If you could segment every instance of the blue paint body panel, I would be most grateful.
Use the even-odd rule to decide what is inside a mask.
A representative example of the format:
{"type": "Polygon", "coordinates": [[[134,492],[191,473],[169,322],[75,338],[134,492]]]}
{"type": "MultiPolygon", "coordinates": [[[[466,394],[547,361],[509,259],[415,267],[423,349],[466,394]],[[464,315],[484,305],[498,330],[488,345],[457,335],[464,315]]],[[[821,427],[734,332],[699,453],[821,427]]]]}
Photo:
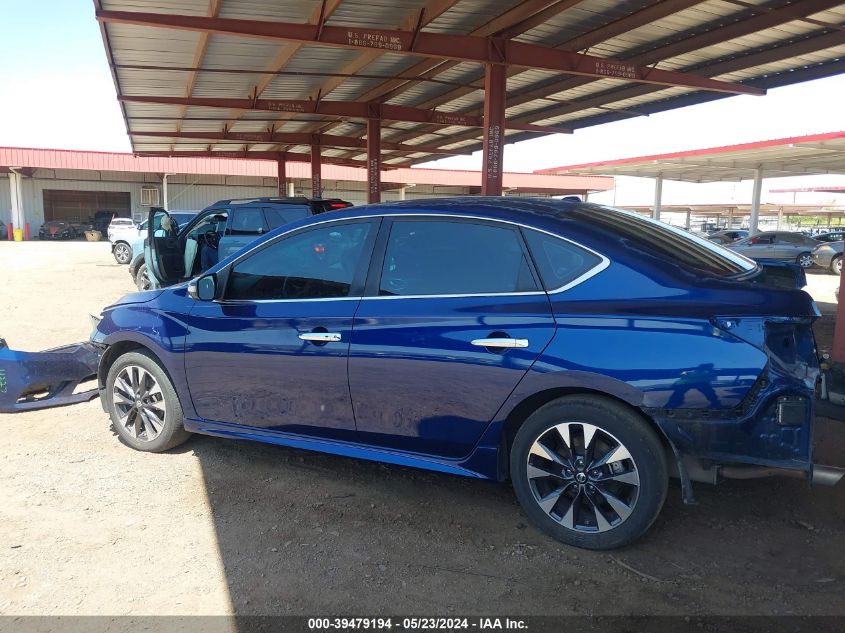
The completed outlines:
{"type": "MultiPolygon", "coordinates": [[[[585,392],[603,394],[644,412],[680,453],[712,460],[808,469],[812,461],[812,395],[819,372],[811,326],[819,311],[805,291],[767,279],[764,269],[735,279],[706,274],[583,219],[583,212],[605,212],[591,205],[545,200],[465,198],[359,207],[297,222],[274,231],[217,264],[210,272],[224,279],[232,263],[280,236],[307,226],[352,218],[411,215],[481,218],[529,227],[566,238],[607,258],[602,270],[562,291],[489,296],[379,297],[365,289],[359,296],[336,300],[257,302],[196,301],[182,284],[162,291],[135,294],[106,309],[92,340],[105,346],[126,341],[149,348],[161,361],[175,383],[190,431],[260,441],[491,479],[501,475],[500,454],[505,424],[522,403],[550,394],[585,392]],[[806,399],[806,416],[800,425],[782,426],[777,421],[777,401],[782,395],[806,399]],[[528,340],[527,347],[502,352],[471,345],[472,340],[493,334],[528,340]],[[341,341],[318,346],[297,337],[316,328],[340,333],[341,341]]],[[[793,273],[781,266],[779,279],[793,273]]]]}

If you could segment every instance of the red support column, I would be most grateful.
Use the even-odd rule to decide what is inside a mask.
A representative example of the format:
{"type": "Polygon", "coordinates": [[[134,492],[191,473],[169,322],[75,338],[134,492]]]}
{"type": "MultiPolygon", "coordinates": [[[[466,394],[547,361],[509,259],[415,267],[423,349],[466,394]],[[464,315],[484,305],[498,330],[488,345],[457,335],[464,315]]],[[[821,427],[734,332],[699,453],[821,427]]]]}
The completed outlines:
{"type": "Polygon", "coordinates": [[[286,197],[287,194],[286,189],[286,155],[282,151],[277,160],[277,193],[278,197],[286,197]]]}
{"type": "Polygon", "coordinates": [[[311,173],[312,195],[313,198],[322,198],[321,166],[321,148],[318,140],[315,139],[311,146],[311,173]]]}
{"type": "Polygon", "coordinates": [[[502,175],[504,140],[506,95],[506,73],[504,65],[487,63],[485,70],[484,129],[483,145],[482,184],[482,195],[497,196],[502,195],[502,175]]]}
{"type": "Polygon", "coordinates": [[[368,203],[376,203],[380,202],[381,190],[381,157],[380,153],[381,145],[381,123],[380,119],[368,119],[367,124],[367,160],[368,182],[368,203]]]}

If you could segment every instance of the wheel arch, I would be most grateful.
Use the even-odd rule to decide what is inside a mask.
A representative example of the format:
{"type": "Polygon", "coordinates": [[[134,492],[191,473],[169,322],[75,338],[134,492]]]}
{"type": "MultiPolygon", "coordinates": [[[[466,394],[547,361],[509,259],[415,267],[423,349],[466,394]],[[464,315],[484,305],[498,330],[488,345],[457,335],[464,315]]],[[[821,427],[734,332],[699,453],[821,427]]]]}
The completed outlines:
{"type": "Polygon", "coordinates": [[[580,386],[561,386],[548,388],[530,395],[526,397],[510,410],[502,426],[499,444],[498,461],[499,480],[509,479],[509,463],[510,451],[515,437],[519,429],[533,413],[543,406],[561,397],[575,395],[586,395],[599,397],[615,403],[624,407],[641,418],[654,430],[661,443],[670,454],[674,451],[673,445],[664,431],[651,416],[647,415],[641,408],[634,405],[630,402],[612,393],[580,386]]]}
{"type": "Polygon", "coordinates": [[[110,345],[103,354],[98,367],[98,372],[97,376],[99,389],[104,389],[107,376],[109,371],[116,360],[121,356],[132,351],[143,351],[149,354],[158,364],[173,383],[173,378],[161,358],[151,346],[145,345],[140,342],[133,340],[121,340],[110,345]]]}

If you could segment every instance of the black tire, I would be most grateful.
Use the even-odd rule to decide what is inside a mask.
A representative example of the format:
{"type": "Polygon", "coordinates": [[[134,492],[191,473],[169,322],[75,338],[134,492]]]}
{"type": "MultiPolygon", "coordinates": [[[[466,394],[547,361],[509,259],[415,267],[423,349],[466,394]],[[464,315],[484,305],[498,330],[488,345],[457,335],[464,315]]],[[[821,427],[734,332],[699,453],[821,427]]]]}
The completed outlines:
{"type": "Polygon", "coordinates": [[[169,377],[152,354],[144,350],[135,350],[119,356],[111,366],[107,375],[103,397],[112,422],[112,427],[124,443],[137,450],[148,452],[161,452],[169,450],[185,442],[191,436],[183,427],[183,412],[177,394],[169,377]],[[128,426],[122,420],[118,407],[126,407],[125,403],[116,405],[115,384],[119,376],[124,376],[132,373],[134,368],[143,368],[156,382],[148,381],[147,384],[155,384],[159,388],[162,398],[156,402],[164,413],[162,422],[154,437],[148,437],[147,423],[138,412],[128,426]]]}
{"type": "Polygon", "coordinates": [[[129,264],[132,258],[132,249],[126,242],[119,242],[114,246],[113,255],[117,263],[121,265],[129,264]]]}
{"type": "Polygon", "coordinates": [[[510,474],[515,492],[530,521],[540,529],[563,543],[587,549],[606,550],[630,544],[644,534],[658,516],[667,495],[668,473],[665,451],[655,430],[637,413],[609,399],[590,395],[572,395],[554,400],[535,411],[518,430],[510,451],[510,474]],[[590,461],[626,453],[617,451],[616,441],[625,450],[631,459],[610,460],[591,469],[589,463],[575,466],[579,452],[590,461]],[[564,444],[553,446],[555,439],[561,437],[557,429],[558,424],[569,435],[574,452],[567,451],[564,444]],[[584,446],[584,430],[595,427],[591,458],[579,445],[584,446]],[[552,449],[560,463],[531,452],[538,446],[552,449]],[[536,474],[557,468],[560,475],[546,476],[536,474]],[[621,481],[625,478],[636,478],[636,484],[621,481]],[[540,498],[547,502],[546,509],[540,506],[540,498]],[[563,464],[572,464],[573,470],[566,470],[563,464]]]}
{"type": "Polygon", "coordinates": [[[151,287],[147,272],[147,267],[145,262],[138,267],[135,278],[135,284],[139,291],[149,290],[151,287]]]}
{"type": "Polygon", "coordinates": [[[811,268],[814,264],[813,260],[812,253],[808,252],[805,252],[798,255],[795,262],[805,270],[811,268]]]}
{"type": "Polygon", "coordinates": [[[831,261],[830,266],[830,270],[833,274],[838,276],[841,275],[842,255],[834,257],[831,261]]]}

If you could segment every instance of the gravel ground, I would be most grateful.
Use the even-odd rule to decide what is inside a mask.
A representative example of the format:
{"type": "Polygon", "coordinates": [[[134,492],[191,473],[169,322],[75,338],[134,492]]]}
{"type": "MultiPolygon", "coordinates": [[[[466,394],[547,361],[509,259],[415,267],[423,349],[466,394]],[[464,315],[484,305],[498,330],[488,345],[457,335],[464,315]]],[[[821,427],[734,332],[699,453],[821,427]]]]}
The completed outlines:
{"type": "MultiPolygon", "coordinates": [[[[529,526],[508,486],[252,443],[197,437],[167,455],[135,453],[118,442],[98,401],[70,407],[0,417],[0,597],[1,614],[278,614],[471,613],[628,615],[635,614],[845,614],[845,486],[809,490],[803,482],[788,480],[734,481],[714,487],[696,485],[699,505],[684,507],[675,482],[659,520],[637,545],[609,554],[563,547],[529,526]]],[[[36,350],[85,339],[91,330],[87,316],[133,288],[125,268],[115,264],[105,243],[0,243],[0,268],[5,272],[0,309],[0,332],[14,349],[36,350]]],[[[819,460],[845,466],[842,424],[821,420],[818,431],[819,460]]],[[[837,278],[821,273],[810,275],[810,291],[827,313],[832,309],[837,278]]],[[[828,345],[832,328],[829,316],[817,328],[821,348],[828,345]]]]}

